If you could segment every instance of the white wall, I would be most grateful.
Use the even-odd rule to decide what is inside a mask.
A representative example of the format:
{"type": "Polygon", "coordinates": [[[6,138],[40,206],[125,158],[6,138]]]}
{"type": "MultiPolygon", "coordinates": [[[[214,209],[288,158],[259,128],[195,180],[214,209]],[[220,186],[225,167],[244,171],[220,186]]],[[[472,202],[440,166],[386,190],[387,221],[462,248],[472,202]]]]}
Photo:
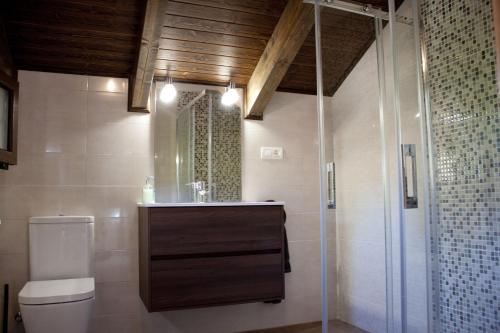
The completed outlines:
{"type": "Polygon", "coordinates": [[[96,243],[95,272],[96,283],[95,332],[123,332],[116,325],[132,325],[139,321],[140,305],[138,301],[138,264],[137,213],[136,204],[140,197],[144,176],[153,174],[151,115],[126,112],[127,94],[127,80],[82,76],[20,71],[19,76],[20,88],[19,111],[19,164],[0,174],[0,284],[9,283],[11,287],[11,325],[14,311],[18,311],[17,294],[28,279],[28,245],[27,230],[29,217],[40,215],[94,215],[96,219],[95,233],[96,243]]]}
{"type": "Polygon", "coordinates": [[[243,200],[284,199],[288,215],[287,226],[290,243],[292,273],[286,275],[286,300],[278,306],[260,303],[192,310],[147,314],[139,298],[137,262],[137,207],[145,177],[153,174],[154,114],[127,113],[126,80],[113,79],[114,88],[107,85],[111,78],[65,75],[22,71],[20,75],[19,165],[0,172],[0,282],[11,284],[11,310],[17,312],[16,295],[28,279],[28,250],[27,225],[29,216],[66,214],[96,215],[96,305],[93,317],[92,333],[136,332],[223,333],[320,320],[320,306],[318,186],[315,97],[277,92],[266,110],[264,121],[243,121],[243,200]],[[259,147],[274,145],[285,147],[285,159],[281,161],[260,161],[259,147]]]}

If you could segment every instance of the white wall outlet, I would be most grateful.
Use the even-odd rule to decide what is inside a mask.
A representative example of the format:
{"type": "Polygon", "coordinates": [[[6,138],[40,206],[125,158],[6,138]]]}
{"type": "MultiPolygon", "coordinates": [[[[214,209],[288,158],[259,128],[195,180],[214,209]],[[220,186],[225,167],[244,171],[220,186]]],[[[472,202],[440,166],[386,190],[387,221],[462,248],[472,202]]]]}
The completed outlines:
{"type": "Polygon", "coordinates": [[[261,147],[261,159],[264,160],[282,160],[283,158],[283,148],[281,147],[261,147]]]}

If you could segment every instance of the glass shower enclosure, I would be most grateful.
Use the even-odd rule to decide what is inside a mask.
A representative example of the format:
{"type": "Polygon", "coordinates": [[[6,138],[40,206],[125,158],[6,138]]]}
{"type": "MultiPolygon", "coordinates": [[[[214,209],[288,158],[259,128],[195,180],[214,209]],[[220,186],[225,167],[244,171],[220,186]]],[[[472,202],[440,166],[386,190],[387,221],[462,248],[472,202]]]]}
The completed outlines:
{"type": "Polygon", "coordinates": [[[432,158],[428,125],[428,111],[425,84],[425,57],[420,44],[420,26],[418,0],[397,1],[389,0],[380,8],[350,2],[318,0],[307,2],[315,5],[315,18],[318,125],[320,153],[321,214],[322,300],[322,332],[336,332],[341,321],[370,332],[437,332],[432,319],[432,275],[431,244],[433,204],[432,193],[432,158]],[[323,73],[335,67],[335,49],[340,47],[328,38],[328,30],[345,16],[354,17],[362,25],[371,25],[375,41],[362,56],[340,86],[327,94],[323,73]]]}

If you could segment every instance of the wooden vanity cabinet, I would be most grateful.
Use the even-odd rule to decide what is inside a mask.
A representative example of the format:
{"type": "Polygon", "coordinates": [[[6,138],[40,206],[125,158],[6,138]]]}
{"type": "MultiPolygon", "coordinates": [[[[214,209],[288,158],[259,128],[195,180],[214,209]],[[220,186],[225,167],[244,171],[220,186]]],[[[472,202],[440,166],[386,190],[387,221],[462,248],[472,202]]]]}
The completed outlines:
{"type": "Polygon", "coordinates": [[[284,231],[283,206],[275,205],[258,205],[254,206],[208,206],[174,207],[139,207],[139,255],[140,277],[140,296],[149,312],[263,301],[279,300],[284,298],[284,231]]]}

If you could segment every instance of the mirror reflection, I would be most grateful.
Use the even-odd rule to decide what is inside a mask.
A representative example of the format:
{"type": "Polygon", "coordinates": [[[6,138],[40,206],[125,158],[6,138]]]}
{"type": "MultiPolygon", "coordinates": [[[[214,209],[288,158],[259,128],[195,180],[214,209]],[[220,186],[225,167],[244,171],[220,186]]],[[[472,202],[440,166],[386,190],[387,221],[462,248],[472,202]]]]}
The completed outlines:
{"type": "Polygon", "coordinates": [[[241,201],[241,108],[235,105],[224,106],[222,93],[215,90],[206,89],[199,91],[178,91],[177,100],[170,105],[163,103],[157,103],[157,117],[156,121],[157,135],[155,146],[155,173],[157,202],[216,202],[241,201]]]}

